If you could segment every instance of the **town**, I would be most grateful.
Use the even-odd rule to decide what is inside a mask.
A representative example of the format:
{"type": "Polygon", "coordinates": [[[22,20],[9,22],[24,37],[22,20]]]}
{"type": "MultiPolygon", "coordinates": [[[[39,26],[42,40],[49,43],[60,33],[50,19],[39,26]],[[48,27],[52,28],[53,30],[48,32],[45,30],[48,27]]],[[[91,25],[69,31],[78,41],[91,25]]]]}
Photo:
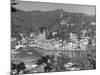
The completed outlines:
{"type": "Polygon", "coordinates": [[[51,3],[47,4],[49,3],[36,2],[18,1],[12,0],[11,7],[11,50],[11,75],[33,74],[36,73],[54,72],[71,71],[88,70],[92,70],[96,69],[96,15],[94,14],[90,15],[91,11],[83,11],[86,10],[91,10],[91,8],[89,7],[93,7],[93,13],[95,13],[95,7],[83,5],[80,8],[80,5],[73,5],[72,7],[72,4],[64,5],[65,6],[58,4],[58,5],[51,3]],[[47,10],[45,11],[40,8],[44,5],[43,9],[47,10]],[[54,10],[50,10],[50,8],[53,8],[55,8],[54,10]],[[20,5],[21,4],[24,6],[20,7],[20,5]],[[51,6],[48,8],[49,4],[51,6]],[[70,11],[68,10],[69,8],[70,10],[70,11]],[[46,5],[48,6],[44,6],[45,5],[46,5]],[[28,10],[31,9],[30,11],[28,10]],[[32,3],[32,7],[31,5],[32,3]]]}
{"type": "MultiPolygon", "coordinates": [[[[38,34],[34,32],[29,34],[28,36],[25,36],[25,34],[20,33],[20,35],[22,39],[19,41],[17,41],[16,37],[12,37],[11,39],[12,43],[12,45],[15,41],[17,45],[16,44],[12,50],[14,50],[15,48],[15,50],[20,48],[24,48],[29,46],[30,47],[37,47],[42,48],[48,50],[86,50],[88,48],[89,44],[90,41],[91,43],[91,47],[94,47],[95,45],[95,37],[91,40],[92,39],[88,36],[85,36],[87,32],[87,30],[82,30],[81,32],[82,36],[81,36],[79,40],[77,36],[77,35],[70,32],[70,36],[67,40],[66,38],[62,43],[62,39],[54,38],[50,39],[46,39],[46,32],[44,29],[42,33],[38,33],[38,34]]],[[[58,32],[53,32],[52,35],[56,35],[57,33],[58,32]]]]}

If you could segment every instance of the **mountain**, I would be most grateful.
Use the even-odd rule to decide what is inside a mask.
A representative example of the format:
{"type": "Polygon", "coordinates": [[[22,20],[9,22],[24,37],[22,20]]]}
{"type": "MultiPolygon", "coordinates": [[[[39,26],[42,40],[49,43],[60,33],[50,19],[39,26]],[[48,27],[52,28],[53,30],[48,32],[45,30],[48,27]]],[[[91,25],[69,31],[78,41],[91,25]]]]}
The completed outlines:
{"type": "Polygon", "coordinates": [[[86,14],[78,13],[65,12],[65,11],[61,9],[56,9],[58,10],[48,11],[38,11],[40,10],[33,11],[29,11],[25,12],[27,11],[18,10],[15,12],[11,12],[11,28],[12,36],[15,36],[19,34],[20,33],[24,33],[26,34],[30,32],[38,32],[40,28],[41,29],[43,27],[47,29],[47,35],[49,35],[49,33],[54,31],[58,31],[58,32],[63,30],[64,29],[68,31],[69,32],[77,33],[81,31],[82,29],[91,28],[95,30],[95,26],[90,26],[89,24],[92,22],[96,22],[96,20],[95,16],[91,16],[86,14]],[[60,24],[62,20],[66,21],[66,23],[67,24],[63,25],[60,24]]]}

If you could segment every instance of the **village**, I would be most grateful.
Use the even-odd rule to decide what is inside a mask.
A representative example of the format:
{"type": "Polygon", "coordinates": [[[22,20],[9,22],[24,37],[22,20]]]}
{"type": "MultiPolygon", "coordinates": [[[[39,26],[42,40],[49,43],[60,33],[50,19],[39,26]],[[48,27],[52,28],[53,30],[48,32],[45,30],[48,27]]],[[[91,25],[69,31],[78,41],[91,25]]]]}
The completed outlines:
{"type": "Polygon", "coordinates": [[[95,7],[91,6],[90,5],[88,10],[88,6],[84,5],[80,6],[81,5],[76,5],[68,4],[68,6],[64,4],[64,6],[61,4],[55,5],[57,4],[51,4],[39,2],[34,2],[20,1],[12,0],[11,3],[11,40],[10,38],[11,46],[11,61],[10,65],[11,63],[10,71],[11,75],[21,75],[28,74],[54,72],[74,71],[85,70],[92,70],[96,69],[96,14],[89,14],[92,12],[90,7],[94,8],[93,13],[95,13],[95,7]],[[20,5],[24,5],[22,6],[20,8],[20,5]],[[53,10],[50,8],[54,8],[53,10]],[[22,8],[26,7],[25,8],[25,9],[22,8]],[[43,9],[41,8],[42,6],[43,8],[43,9]],[[44,10],[45,8],[45,12],[44,10]]]}
{"type": "MultiPolygon", "coordinates": [[[[12,50],[15,50],[20,48],[31,47],[37,47],[42,48],[48,50],[86,50],[89,44],[89,42],[91,42],[92,47],[96,46],[95,45],[95,38],[92,39],[92,41],[89,41],[91,38],[89,36],[85,36],[85,35],[87,32],[87,30],[82,30],[81,32],[82,34],[80,38],[82,39],[78,39],[77,35],[70,32],[70,36],[69,39],[67,39],[62,42],[62,39],[53,38],[51,39],[46,39],[46,31],[45,30],[41,33],[36,34],[35,32],[33,33],[31,33],[27,36],[25,36],[25,34],[20,33],[20,35],[22,39],[19,41],[18,42],[16,37],[12,37],[11,40],[13,45],[14,43],[18,44],[14,46],[12,45],[13,46],[12,50]]],[[[52,35],[56,35],[57,33],[58,32],[53,32],[52,35]]]]}

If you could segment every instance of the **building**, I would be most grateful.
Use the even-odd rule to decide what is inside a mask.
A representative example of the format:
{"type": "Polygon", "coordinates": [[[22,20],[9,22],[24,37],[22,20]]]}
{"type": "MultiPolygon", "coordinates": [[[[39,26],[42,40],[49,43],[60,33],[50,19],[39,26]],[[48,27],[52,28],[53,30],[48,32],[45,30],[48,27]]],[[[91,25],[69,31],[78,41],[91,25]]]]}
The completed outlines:
{"type": "MultiPolygon", "coordinates": [[[[44,33],[38,33],[38,35],[35,35],[35,33],[31,33],[29,37],[25,38],[27,37],[23,37],[25,36],[22,34],[19,35],[23,38],[19,41],[19,44],[15,46],[17,50],[18,49],[21,47],[24,48],[28,46],[33,47],[38,47],[48,50],[80,50],[78,49],[82,50],[85,50],[87,48],[89,41],[89,37],[86,37],[85,35],[87,31],[88,30],[83,30],[81,31],[82,35],[80,40],[78,39],[76,34],[70,33],[70,35],[69,39],[67,39],[62,42],[62,40],[58,39],[58,40],[55,38],[50,39],[46,39],[46,33],[45,28],[43,32],[44,33]],[[62,44],[63,42],[63,46],[62,44]]],[[[56,34],[55,32],[54,35],[56,34]]]]}

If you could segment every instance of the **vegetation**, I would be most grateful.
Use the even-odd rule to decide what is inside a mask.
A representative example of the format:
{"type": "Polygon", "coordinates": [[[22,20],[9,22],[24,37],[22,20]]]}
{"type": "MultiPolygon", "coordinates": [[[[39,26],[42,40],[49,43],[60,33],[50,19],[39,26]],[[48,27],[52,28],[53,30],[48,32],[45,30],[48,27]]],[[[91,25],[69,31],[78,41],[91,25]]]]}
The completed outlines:
{"type": "Polygon", "coordinates": [[[26,34],[30,32],[38,32],[40,30],[41,32],[41,28],[45,28],[47,33],[47,35],[51,35],[49,34],[54,31],[60,32],[58,33],[60,34],[59,38],[63,38],[61,37],[60,36],[64,36],[65,38],[65,34],[70,32],[78,34],[81,30],[85,29],[90,28],[93,30],[95,30],[95,26],[92,26],[88,25],[92,22],[95,22],[95,16],[89,16],[84,14],[76,13],[72,13],[66,12],[62,10],[48,11],[47,12],[43,11],[30,11],[26,12],[21,10],[17,10],[16,12],[12,12],[11,18],[12,16],[11,24],[12,36],[15,35],[16,35],[20,33],[24,33],[26,34]],[[60,24],[62,20],[65,20],[67,23],[64,25],[62,25],[60,24]],[[60,15],[62,14],[64,15],[61,19],[60,15]],[[62,34],[59,33],[64,33],[62,34]],[[63,31],[64,30],[66,31],[63,31]]]}
{"type": "Polygon", "coordinates": [[[20,62],[19,64],[16,64],[12,62],[11,65],[11,72],[12,70],[11,74],[13,75],[13,73],[15,69],[16,71],[14,75],[19,74],[20,71],[23,71],[24,74],[26,68],[24,62],[20,62]]]}
{"type": "Polygon", "coordinates": [[[96,69],[96,57],[95,50],[90,50],[92,51],[87,51],[82,54],[76,58],[75,57],[72,61],[77,64],[78,68],[79,66],[81,70],[87,70],[96,69]]]}

